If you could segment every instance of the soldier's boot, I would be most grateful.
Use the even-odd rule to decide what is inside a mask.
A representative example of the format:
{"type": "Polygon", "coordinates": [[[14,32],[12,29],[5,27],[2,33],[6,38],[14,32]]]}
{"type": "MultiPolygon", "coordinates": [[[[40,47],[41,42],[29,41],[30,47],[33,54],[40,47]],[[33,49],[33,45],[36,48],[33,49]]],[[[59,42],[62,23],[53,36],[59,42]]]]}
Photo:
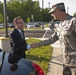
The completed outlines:
{"type": "Polygon", "coordinates": [[[71,70],[69,67],[70,66],[65,66],[63,70],[63,75],[72,75],[71,70]]]}

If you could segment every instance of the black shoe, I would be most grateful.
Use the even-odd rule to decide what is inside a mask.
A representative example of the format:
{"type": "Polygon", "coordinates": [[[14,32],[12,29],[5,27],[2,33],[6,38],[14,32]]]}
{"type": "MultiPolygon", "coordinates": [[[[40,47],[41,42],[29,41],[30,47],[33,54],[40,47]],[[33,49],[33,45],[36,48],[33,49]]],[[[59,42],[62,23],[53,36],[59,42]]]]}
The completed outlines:
{"type": "Polygon", "coordinates": [[[71,70],[69,67],[70,66],[66,66],[63,70],[63,75],[72,75],[71,70]]]}

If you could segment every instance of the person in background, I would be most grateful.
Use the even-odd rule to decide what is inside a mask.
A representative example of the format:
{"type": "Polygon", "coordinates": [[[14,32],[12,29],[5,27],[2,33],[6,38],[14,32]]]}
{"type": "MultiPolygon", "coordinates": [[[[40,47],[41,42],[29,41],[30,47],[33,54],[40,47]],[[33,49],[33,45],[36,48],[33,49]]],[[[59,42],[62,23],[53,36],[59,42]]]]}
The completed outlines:
{"type": "Polygon", "coordinates": [[[20,17],[15,17],[13,21],[13,22],[15,26],[14,30],[11,31],[9,35],[11,48],[10,53],[10,55],[15,55],[22,58],[25,58],[25,51],[31,49],[29,48],[33,48],[33,44],[30,45],[26,43],[26,42],[24,34],[24,29],[23,31],[24,26],[24,22],[22,18],[20,17]]]}
{"type": "Polygon", "coordinates": [[[56,27],[54,32],[52,36],[47,40],[42,41],[37,43],[35,43],[35,47],[37,47],[47,45],[52,44],[58,40],[60,41],[61,46],[63,54],[63,75],[76,75],[76,18],[73,17],[67,13],[66,14],[65,6],[63,2],[59,3],[58,3],[52,6],[51,10],[48,12],[53,16],[55,20],[59,20],[60,22],[58,26],[56,27]],[[67,71],[64,70],[67,69],[67,71]]]}

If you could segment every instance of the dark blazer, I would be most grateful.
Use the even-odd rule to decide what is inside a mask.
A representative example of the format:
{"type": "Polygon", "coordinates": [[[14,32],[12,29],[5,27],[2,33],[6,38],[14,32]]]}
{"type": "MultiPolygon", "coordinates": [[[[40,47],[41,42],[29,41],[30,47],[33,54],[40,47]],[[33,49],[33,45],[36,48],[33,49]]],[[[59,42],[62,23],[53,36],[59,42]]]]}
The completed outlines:
{"type": "Polygon", "coordinates": [[[27,49],[27,45],[24,35],[24,31],[22,29],[23,33],[23,37],[22,39],[21,35],[17,29],[15,28],[9,35],[10,39],[10,43],[11,47],[10,54],[13,54],[22,58],[25,58],[25,52],[27,49]]]}

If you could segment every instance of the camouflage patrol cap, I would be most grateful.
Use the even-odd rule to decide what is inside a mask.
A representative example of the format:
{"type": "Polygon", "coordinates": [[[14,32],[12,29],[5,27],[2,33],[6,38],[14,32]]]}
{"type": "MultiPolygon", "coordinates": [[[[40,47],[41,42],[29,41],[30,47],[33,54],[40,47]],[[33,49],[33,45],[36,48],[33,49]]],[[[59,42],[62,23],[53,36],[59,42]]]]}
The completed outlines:
{"type": "Polygon", "coordinates": [[[49,13],[53,13],[56,9],[61,9],[59,10],[65,9],[64,3],[58,3],[54,5],[53,5],[50,11],[49,12],[49,13]]]}

